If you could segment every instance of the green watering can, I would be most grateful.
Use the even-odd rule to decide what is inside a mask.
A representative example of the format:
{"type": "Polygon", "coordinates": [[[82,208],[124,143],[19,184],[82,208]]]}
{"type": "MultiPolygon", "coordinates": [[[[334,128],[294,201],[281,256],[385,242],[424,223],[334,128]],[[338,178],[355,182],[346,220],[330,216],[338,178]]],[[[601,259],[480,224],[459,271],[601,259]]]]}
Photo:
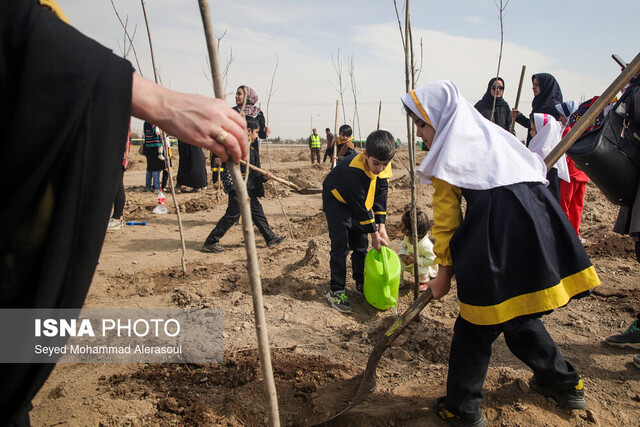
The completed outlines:
{"type": "Polygon", "coordinates": [[[366,301],[375,308],[382,310],[397,306],[398,291],[402,272],[400,259],[394,251],[383,245],[380,251],[372,248],[365,257],[364,282],[364,293],[366,301]]]}

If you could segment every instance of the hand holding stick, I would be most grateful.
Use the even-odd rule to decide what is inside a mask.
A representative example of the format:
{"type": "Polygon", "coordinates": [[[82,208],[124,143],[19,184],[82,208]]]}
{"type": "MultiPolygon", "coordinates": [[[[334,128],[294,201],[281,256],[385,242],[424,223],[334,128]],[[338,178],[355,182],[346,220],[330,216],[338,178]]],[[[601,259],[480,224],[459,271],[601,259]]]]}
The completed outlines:
{"type": "MultiPolygon", "coordinates": [[[[524,76],[526,71],[526,66],[524,65],[523,64],[522,68],[516,99],[514,109],[513,107],[514,112],[518,112],[518,109],[521,92],[523,83],[524,76]]],[[[511,133],[514,133],[515,122],[516,116],[512,115],[510,130],[511,133]]]]}

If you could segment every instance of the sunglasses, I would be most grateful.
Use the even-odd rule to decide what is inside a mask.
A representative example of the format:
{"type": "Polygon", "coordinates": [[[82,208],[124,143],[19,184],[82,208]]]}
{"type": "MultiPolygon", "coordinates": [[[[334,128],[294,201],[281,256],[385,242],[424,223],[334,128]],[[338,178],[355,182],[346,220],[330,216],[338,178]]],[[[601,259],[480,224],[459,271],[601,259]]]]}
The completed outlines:
{"type": "Polygon", "coordinates": [[[493,85],[495,86],[491,86],[491,89],[494,90],[502,90],[503,92],[504,88],[503,86],[497,86],[493,85]]]}

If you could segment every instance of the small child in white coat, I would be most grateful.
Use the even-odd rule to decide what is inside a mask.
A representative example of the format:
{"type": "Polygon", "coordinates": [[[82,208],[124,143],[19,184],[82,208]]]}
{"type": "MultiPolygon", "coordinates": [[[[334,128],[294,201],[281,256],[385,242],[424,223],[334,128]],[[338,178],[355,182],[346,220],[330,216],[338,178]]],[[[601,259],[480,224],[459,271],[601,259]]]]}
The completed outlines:
{"type": "MultiPolygon", "coordinates": [[[[428,216],[421,210],[417,208],[416,216],[418,239],[418,258],[419,288],[421,292],[427,289],[426,283],[432,278],[437,276],[438,267],[434,263],[436,257],[433,251],[433,244],[427,234],[431,227],[428,216]]],[[[401,227],[402,231],[405,236],[398,254],[402,263],[403,271],[408,271],[414,274],[414,250],[411,241],[413,235],[411,222],[411,208],[407,207],[401,218],[401,227]]]]}

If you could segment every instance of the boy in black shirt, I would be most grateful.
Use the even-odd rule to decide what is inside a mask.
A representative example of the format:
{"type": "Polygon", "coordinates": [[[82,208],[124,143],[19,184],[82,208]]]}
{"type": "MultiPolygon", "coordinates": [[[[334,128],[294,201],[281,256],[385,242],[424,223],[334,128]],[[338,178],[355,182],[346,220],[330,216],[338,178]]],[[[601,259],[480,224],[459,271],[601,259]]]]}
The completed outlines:
{"type": "Polygon", "coordinates": [[[333,308],[344,313],[351,313],[351,306],[345,292],[346,282],[346,260],[349,250],[353,251],[351,258],[352,262],[353,277],[356,282],[356,292],[362,293],[364,278],[364,262],[368,247],[367,233],[370,234],[373,248],[379,250],[382,245],[388,245],[388,236],[385,227],[388,181],[391,176],[391,160],[395,154],[395,144],[393,136],[386,130],[378,130],[371,133],[367,138],[364,152],[344,158],[327,176],[323,184],[323,210],[326,214],[331,242],[330,262],[331,274],[330,291],[326,296],[333,308]]]}

